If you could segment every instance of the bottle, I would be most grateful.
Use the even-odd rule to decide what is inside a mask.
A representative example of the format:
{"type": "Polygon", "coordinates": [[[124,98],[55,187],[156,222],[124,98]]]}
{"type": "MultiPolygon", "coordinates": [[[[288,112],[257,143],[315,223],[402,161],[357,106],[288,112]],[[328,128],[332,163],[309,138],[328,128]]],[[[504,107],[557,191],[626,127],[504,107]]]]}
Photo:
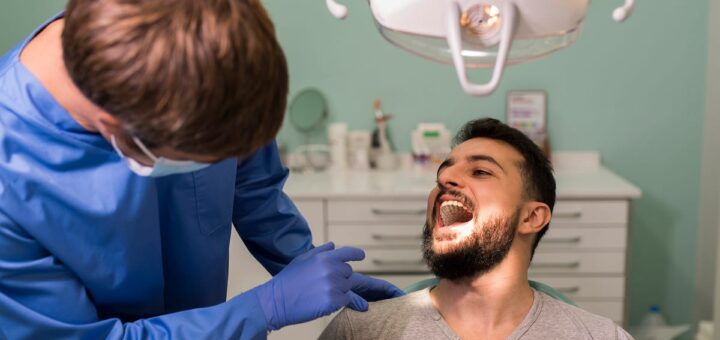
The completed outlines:
{"type": "Polygon", "coordinates": [[[651,330],[661,326],[666,326],[667,323],[664,317],[661,313],[660,306],[658,305],[652,305],[641,321],[640,326],[645,330],[651,330]]]}
{"type": "Polygon", "coordinates": [[[383,170],[391,170],[396,168],[397,164],[396,158],[393,152],[387,128],[388,121],[392,118],[392,115],[384,113],[381,109],[381,105],[379,100],[375,100],[374,105],[376,128],[372,136],[372,146],[370,164],[375,168],[383,170]]]}
{"type": "Polygon", "coordinates": [[[328,140],[331,162],[331,170],[343,170],[347,169],[348,158],[347,154],[348,148],[348,125],[345,123],[333,123],[328,128],[328,140]]]}
{"type": "Polygon", "coordinates": [[[657,339],[658,334],[662,331],[660,328],[667,325],[666,321],[660,311],[660,307],[657,305],[652,305],[642,319],[638,327],[634,333],[635,338],[639,340],[653,340],[657,339]]]}
{"type": "Polygon", "coordinates": [[[349,151],[350,155],[349,160],[349,165],[352,170],[366,170],[370,168],[369,156],[369,152],[371,145],[371,135],[370,131],[364,130],[359,130],[349,132],[349,151]]]}

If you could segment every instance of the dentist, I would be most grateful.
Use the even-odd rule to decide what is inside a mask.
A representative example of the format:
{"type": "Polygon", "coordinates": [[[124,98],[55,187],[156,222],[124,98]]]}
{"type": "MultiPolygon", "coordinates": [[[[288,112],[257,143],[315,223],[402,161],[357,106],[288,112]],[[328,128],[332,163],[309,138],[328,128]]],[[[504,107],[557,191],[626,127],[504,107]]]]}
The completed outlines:
{"type": "Polygon", "coordinates": [[[254,339],[266,337],[268,331],[324,316],[345,306],[362,311],[372,301],[402,294],[391,284],[355,273],[346,262],[361,260],[365,253],[355,248],[334,249],[332,243],[313,248],[307,223],[281,188],[289,172],[280,163],[274,139],[282,123],[288,88],[287,66],[272,25],[259,0],[70,0],[65,13],[48,22],[0,59],[0,339],[254,339]],[[268,282],[226,301],[231,223],[253,255],[274,277],[268,282]]]}

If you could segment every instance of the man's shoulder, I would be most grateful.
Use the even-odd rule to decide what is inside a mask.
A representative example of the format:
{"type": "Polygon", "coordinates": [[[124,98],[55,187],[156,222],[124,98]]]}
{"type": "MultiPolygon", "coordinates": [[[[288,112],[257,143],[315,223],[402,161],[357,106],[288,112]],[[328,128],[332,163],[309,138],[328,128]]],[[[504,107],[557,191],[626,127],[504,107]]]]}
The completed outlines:
{"type": "Polygon", "coordinates": [[[438,329],[433,328],[432,315],[429,310],[429,295],[427,290],[422,290],[397,298],[370,303],[367,312],[359,312],[346,308],[336,316],[320,337],[321,340],[338,339],[371,339],[375,340],[382,339],[415,339],[422,336],[424,331],[438,332],[438,329]]]}
{"type": "Polygon", "coordinates": [[[631,339],[631,337],[619,326],[609,318],[592,313],[577,306],[571,305],[551,297],[543,293],[539,293],[543,300],[543,305],[540,318],[545,320],[540,322],[554,325],[556,330],[558,325],[565,329],[562,332],[575,333],[575,332],[589,335],[593,338],[610,339],[631,339]]]}
{"type": "Polygon", "coordinates": [[[367,312],[358,312],[347,308],[343,311],[348,314],[348,318],[364,323],[381,322],[385,322],[390,318],[407,316],[408,313],[415,313],[419,310],[423,309],[424,301],[429,298],[427,290],[421,290],[396,298],[373,302],[369,302],[369,307],[367,312]]]}

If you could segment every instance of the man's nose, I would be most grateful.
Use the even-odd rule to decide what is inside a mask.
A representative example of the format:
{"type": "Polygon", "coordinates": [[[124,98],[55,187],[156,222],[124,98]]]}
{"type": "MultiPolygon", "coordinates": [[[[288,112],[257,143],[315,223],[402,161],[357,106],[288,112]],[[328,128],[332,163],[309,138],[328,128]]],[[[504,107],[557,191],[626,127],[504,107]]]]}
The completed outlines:
{"type": "Polygon", "coordinates": [[[441,172],[438,178],[439,183],[446,188],[458,188],[464,186],[464,183],[460,175],[461,175],[457,169],[453,167],[448,167],[441,172]]]}

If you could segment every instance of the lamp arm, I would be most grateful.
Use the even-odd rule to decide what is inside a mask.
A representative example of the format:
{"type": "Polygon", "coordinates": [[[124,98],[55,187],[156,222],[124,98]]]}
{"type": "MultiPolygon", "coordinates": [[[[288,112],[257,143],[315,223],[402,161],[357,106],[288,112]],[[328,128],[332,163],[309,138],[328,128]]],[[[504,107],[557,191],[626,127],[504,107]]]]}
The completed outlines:
{"type": "Polygon", "coordinates": [[[494,67],[492,78],[487,84],[474,84],[469,81],[467,75],[464,60],[462,55],[461,28],[460,20],[461,8],[459,3],[455,0],[449,2],[448,21],[448,29],[446,39],[449,47],[460,84],[466,93],[475,96],[486,96],[492,94],[497,88],[501,79],[511,47],[515,28],[516,7],[513,0],[503,1],[501,10],[502,20],[501,34],[497,58],[494,67]]]}
{"type": "Polygon", "coordinates": [[[626,20],[632,13],[634,9],[634,0],[625,0],[625,4],[622,6],[616,8],[613,12],[613,19],[617,22],[622,22],[626,20]]]}
{"type": "Polygon", "coordinates": [[[326,0],[326,5],[331,14],[338,19],[343,19],[347,16],[348,12],[348,10],[346,6],[341,4],[334,0],[326,0]]]}

